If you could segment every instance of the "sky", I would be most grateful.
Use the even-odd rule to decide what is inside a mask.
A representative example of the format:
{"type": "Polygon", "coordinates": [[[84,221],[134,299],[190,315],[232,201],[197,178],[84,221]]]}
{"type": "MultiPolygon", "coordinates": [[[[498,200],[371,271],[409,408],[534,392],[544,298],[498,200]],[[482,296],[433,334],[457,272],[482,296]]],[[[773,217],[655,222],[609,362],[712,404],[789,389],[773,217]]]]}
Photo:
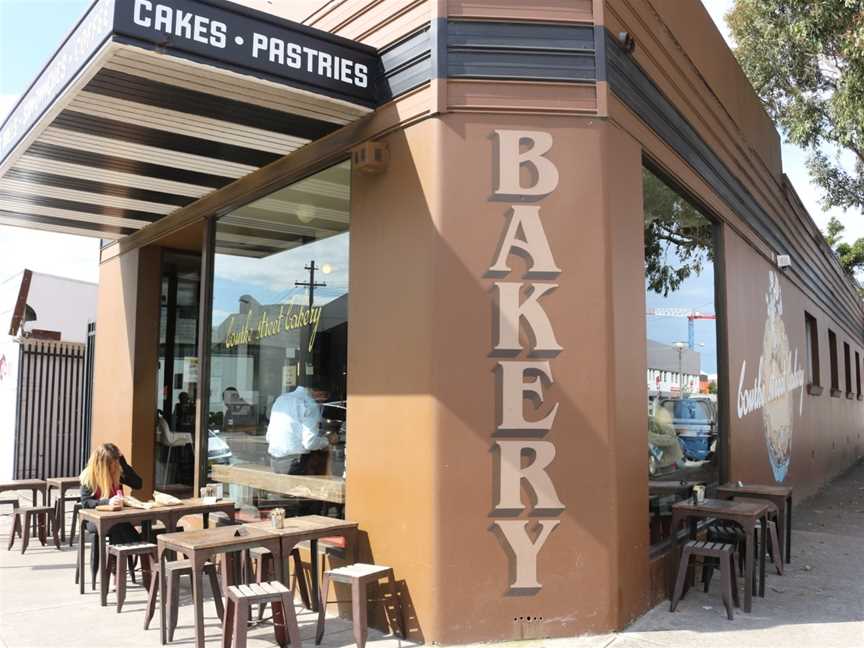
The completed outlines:
{"type": "MultiPolygon", "coordinates": [[[[11,108],[89,5],[91,0],[0,0],[0,122],[11,108]]],[[[99,239],[38,231],[0,225],[0,281],[25,269],[96,282],[98,278],[99,239]]]]}
{"type": "MultiPolygon", "coordinates": [[[[90,4],[90,0],[0,0],[0,121],[36,75],[67,33],[90,4]]],[[[0,243],[4,252],[0,255],[0,281],[26,267],[33,270],[93,281],[98,279],[98,240],[94,239],[0,226],[0,243]]],[[[864,235],[864,221],[859,213],[845,213],[837,208],[826,212],[819,205],[820,190],[811,184],[804,163],[807,156],[799,149],[788,144],[783,147],[783,166],[808,210],[822,229],[833,214],[847,226],[847,238],[853,240],[864,235]]],[[[723,16],[733,5],[733,0],[704,0],[704,4],[725,37],[730,40],[723,16]]]]}

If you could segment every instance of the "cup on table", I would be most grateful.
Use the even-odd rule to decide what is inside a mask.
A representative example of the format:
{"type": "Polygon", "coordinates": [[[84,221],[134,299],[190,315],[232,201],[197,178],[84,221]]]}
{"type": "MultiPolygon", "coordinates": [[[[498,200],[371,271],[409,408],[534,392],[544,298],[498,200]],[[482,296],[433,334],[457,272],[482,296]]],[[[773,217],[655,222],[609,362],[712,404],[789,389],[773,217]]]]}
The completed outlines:
{"type": "Polygon", "coordinates": [[[205,504],[215,504],[218,500],[217,492],[216,488],[211,485],[208,485],[200,488],[200,496],[204,503],[205,504]]]}
{"type": "Polygon", "coordinates": [[[693,492],[694,500],[696,504],[700,504],[704,502],[705,496],[705,485],[695,485],[693,488],[693,492]]]}
{"type": "Polygon", "coordinates": [[[285,513],[284,509],[280,508],[276,508],[271,511],[270,516],[272,528],[276,529],[280,529],[284,528],[284,523],[285,513]]]}

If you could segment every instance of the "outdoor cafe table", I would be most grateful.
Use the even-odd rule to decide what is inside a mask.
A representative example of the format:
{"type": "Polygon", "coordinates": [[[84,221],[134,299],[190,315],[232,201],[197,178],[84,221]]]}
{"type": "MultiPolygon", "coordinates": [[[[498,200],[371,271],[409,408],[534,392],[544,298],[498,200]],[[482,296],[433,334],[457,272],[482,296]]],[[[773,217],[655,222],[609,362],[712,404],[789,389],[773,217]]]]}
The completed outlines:
{"type": "Polygon", "coordinates": [[[38,506],[37,499],[37,492],[41,492],[43,496],[43,505],[46,501],[46,481],[38,479],[26,479],[24,480],[15,480],[4,482],[0,482],[0,493],[8,491],[27,490],[31,491],[32,497],[32,506],[38,506]]]}
{"type": "MultiPolygon", "coordinates": [[[[680,558],[678,531],[681,522],[687,519],[690,523],[690,537],[695,535],[696,522],[697,518],[710,518],[738,523],[744,530],[746,543],[744,597],[743,611],[750,613],[752,609],[754,566],[755,528],[760,519],[763,523],[763,529],[767,529],[767,517],[770,507],[767,502],[706,499],[702,502],[694,505],[691,500],[680,501],[672,506],[672,531],[676,549],[673,553],[671,568],[673,574],[680,558]]],[[[765,556],[767,532],[762,532],[761,537],[759,559],[760,588],[759,595],[764,597],[765,589],[765,556]]]]}
{"type": "Polygon", "coordinates": [[[45,498],[46,496],[46,505],[51,505],[51,493],[53,488],[57,488],[59,492],[58,507],[59,513],[57,523],[59,527],[61,541],[65,541],[65,513],[66,491],[72,489],[76,489],[80,488],[80,479],[77,477],[56,477],[46,479],[45,498]]]}
{"type": "Polygon", "coordinates": [[[270,521],[253,523],[247,526],[263,529],[280,537],[282,555],[287,559],[282,562],[281,581],[287,585],[289,581],[288,566],[288,558],[297,544],[306,541],[310,542],[311,602],[312,611],[318,611],[319,599],[318,539],[330,537],[344,537],[352,556],[350,562],[356,563],[358,559],[357,523],[318,515],[308,515],[286,518],[282,529],[273,528],[270,521]]]}
{"type": "MultiPolygon", "coordinates": [[[[247,524],[162,534],[157,539],[161,575],[166,573],[166,550],[184,554],[191,564],[195,628],[195,644],[197,648],[204,648],[203,601],[202,573],[205,562],[220,554],[225,554],[223,581],[223,588],[227,589],[228,585],[238,584],[237,552],[257,547],[263,547],[270,550],[278,564],[284,563],[280,550],[281,540],[279,536],[263,528],[247,524]]],[[[161,643],[166,645],[166,578],[160,578],[160,617],[161,643]]],[[[299,630],[295,632],[289,632],[289,636],[298,636],[299,630]]]]}
{"type": "Polygon", "coordinates": [[[750,497],[772,501],[778,508],[778,532],[781,542],[785,542],[785,548],[783,552],[783,556],[786,563],[791,562],[792,496],[793,488],[784,486],[770,485],[727,483],[717,488],[717,497],[724,499],[731,499],[737,497],[750,497]]]}
{"type": "Polygon", "coordinates": [[[108,589],[107,556],[104,549],[105,541],[111,528],[122,523],[138,524],[148,522],[161,521],[169,532],[175,530],[179,519],[187,515],[204,514],[206,526],[209,513],[224,512],[233,520],[235,516],[235,506],[233,501],[221,500],[212,504],[206,504],[199,498],[184,499],[179,505],[155,506],[149,509],[126,507],[119,511],[102,511],[94,509],[81,509],[79,515],[80,526],[78,556],[80,593],[84,595],[84,564],[85,522],[93,523],[101,545],[99,554],[100,564],[100,598],[102,606],[106,606],[108,589]]]}

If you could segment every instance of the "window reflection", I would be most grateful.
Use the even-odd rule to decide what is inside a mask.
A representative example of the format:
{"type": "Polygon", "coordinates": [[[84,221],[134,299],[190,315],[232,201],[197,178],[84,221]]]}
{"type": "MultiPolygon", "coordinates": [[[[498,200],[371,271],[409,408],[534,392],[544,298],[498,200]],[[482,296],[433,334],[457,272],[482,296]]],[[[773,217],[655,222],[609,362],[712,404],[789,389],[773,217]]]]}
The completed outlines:
{"type": "Polygon", "coordinates": [[[650,527],[651,543],[656,544],[668,537],[672,503],[689,496],[694,483],[715,484],[718,475],[717,456],[719,435],[717,397],[718,365],[714,273],[715,231],[714,224],[686,199],[648,170],[643,171],[646,296],[648,452],[650,527]]]}
{"type": "Polygon", "coordinates": [[[228,485],[231,496],[241,504],[243,516],[255,518],[278,506],[286,509],[286,515],[316,513],[341,515],[344,500],[348,301],[348,257],[350,208],[350,166],[347,162],[328,169],[226,215],[217,223],[211,344],[209,420],[211,449],[218,443],[229,449],[223,462],[211,460],[212,476],[228,485]]]}

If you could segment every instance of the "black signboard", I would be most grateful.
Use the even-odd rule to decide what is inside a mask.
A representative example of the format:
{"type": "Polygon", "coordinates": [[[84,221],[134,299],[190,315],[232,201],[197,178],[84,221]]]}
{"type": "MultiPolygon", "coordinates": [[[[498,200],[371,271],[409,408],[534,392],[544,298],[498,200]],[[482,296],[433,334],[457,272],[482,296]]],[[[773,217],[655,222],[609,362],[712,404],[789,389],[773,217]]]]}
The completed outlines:
{"type": "Polygon", "coordinates": [[[379,77],[380,59],[373,48],[263,13],[218,0],[116,0],[114,26],[115,39],[166,51],[248,74],[269,78],[338,98],[372,107],[376,104],[375,82],[379,77]]]}

